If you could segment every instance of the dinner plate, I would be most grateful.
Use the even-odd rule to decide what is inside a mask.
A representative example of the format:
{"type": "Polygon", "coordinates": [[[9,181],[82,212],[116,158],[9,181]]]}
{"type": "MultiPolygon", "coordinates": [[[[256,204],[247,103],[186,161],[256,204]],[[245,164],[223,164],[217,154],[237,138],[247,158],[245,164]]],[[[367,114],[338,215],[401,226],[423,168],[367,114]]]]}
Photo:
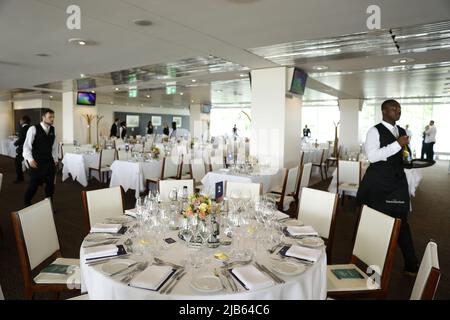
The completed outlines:
{"type": "Polygon", "coordinates": [[[304,237],[306,238],[299,239],[297,242],[302,246],[314,248],[321,247],[324,245],[324,241],[319,237],[304,237]]]}
{"type": "Polygon", "coordinates": [[[117,272],[121,270],[123,270],[132,264],[136,263],[137,262],[129,259],[114,259],[107,262],[102,265],[101,270],[104,274],[110,275],[117,272]]]}
{"type": "Polygon", "coordinates": [[[216,276],[212,275],[199,275],[201,276],[194,277],[191,281],[191,287],[196,290],[205,293],[212,293],[220,291],[223,289],[222,283],[220,279],[216,276]]]}
{"type": "Polygon", "coordinates": [[[283,261],[273,260],[271,265],[271,269],[275,272],[282,275],[286,275],[290,276],[297,275],[305,271],[306,267],[305,265],[296,263],[291,261],[283,261]]]}

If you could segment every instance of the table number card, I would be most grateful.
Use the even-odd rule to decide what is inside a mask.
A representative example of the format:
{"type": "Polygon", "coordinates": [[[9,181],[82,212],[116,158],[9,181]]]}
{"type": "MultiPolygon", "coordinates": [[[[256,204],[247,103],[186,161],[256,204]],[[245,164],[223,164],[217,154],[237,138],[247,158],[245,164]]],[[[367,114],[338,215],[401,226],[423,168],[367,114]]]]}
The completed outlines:
{"type": "Polygon", "coordinates": [[[224,193],[223,186],[223,181],[222,181],[215,183],[215,198],[218,202],[223,200],[224,193]]]}

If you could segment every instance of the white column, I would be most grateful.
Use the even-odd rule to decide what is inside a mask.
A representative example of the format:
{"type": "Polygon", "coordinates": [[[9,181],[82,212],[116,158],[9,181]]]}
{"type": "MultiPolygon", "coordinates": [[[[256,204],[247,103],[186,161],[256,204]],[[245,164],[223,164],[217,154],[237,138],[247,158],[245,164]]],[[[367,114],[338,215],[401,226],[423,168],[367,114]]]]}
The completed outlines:
{"type": "Polygon", "coordinates": [[[340,118],[339,143],[345,150],[352,151],[359,151],[359,144],[360,146],[359,137],[359,111],[361,110],[362,102],[360,99],[343,99],[339,100],[340,118]]]}
{"type": "Polygon", "coordinates": [[[62,128],[63,132],[62,139],[64,143],[73,143],[74,137],[74,110],[75,92],[71,91],[66,91],[68,92],[63,92],[62,97],[62,128]]]}
{"type": "Polygon", "coordinates": [[[201,105],[199,104],[191,104],[190,107],[189,124],[189,128],[191,135],[192,138],[197,138],[195,139],[201,140],[203,132],[201,117],[201,105]]]}
{"type": "Polygon", "coordinates": [[[292,72],[285,67],[280,67],[276,68],[252,70],[252,132],[250,146],[250,154],[258,157],[261,162],[270,164],[274,168],[292,167],[298,165],[300,146],[301,106],[301,101],[299,97],[294,97],[290,95],[286,96],[286,92],[291,79],[289,75],[292,72]]]}
{"type": "MultiPolygon", "coordinates": [[[[13,116],[13,112],[12,103],[10,100],[4,101],[0,101],[0,140],[7,139],[10,134],[14,133],[13,116]]],[[[14,119],[18,122],[19,119],[14,119]]]]}

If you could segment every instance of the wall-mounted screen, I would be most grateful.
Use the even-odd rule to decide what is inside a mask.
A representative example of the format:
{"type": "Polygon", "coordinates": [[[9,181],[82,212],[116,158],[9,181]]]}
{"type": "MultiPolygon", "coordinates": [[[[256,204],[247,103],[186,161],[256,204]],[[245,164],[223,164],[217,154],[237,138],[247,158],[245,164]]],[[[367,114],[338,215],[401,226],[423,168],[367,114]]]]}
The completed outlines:
{"type": "Polygon", "coordinates": [[[303,95],[305,90],[307,78],[308,77],[307,73],[303,71],[304,70],[298,68],[294,68],[294,70],[290,89],[289,91],[294,94],[303,95]]]}
{"type": "Polygon", "coordinates": [[[95,106],[96,102],[96,94],[91,92],[78,92],[77,95],[77,105],[94,106],[95,106]]]}

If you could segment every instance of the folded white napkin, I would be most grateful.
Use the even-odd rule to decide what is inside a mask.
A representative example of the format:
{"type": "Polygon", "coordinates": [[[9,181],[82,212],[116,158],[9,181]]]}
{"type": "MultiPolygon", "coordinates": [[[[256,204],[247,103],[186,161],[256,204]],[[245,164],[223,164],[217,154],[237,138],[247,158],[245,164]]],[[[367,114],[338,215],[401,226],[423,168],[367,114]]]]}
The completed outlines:
{"type": "Polygon", "coordinates": [[[318,236],[317,230],[316,232],[313,227],[309,226],[288,226],[287,229],[287,231],[290,235],[295,236],[318,236]]]}
{"type": "Polygon", "coordinates": [[[249,264],[244,266],[234,268],[232,271],[235,276],[250,290],[256,290],[272,286],[275,283],[269,277],[260,271],[253,265],[249,264]]]}
{"type": "Polygon", "coordinates": [[[284,219],[289,218],[289,215],[286,214],[280,211],[277,211],[275,214],[275,216],[276,220],[280,220],[284,219]]]}
{"type": "Polygon", "coordinates": [[[136,218],[137,212],[135,208],[133,209],[129,209],[124,211],[125,215],[128,215],[136,218]]]}
{"type": "Polygon", "coordinates": [[[163,266],[151,265],[139,274],[133,278],[134,279],[130,282],[130,286],[146,289],[153,290],[157,290],[159,287],[167,278],[173,271],[172,267],[168,266],[163,266]]]}
{"type": "Polygon", "coordinates": [[[113,244],[108,244],[110,245],[102,245],[94,247],[85,248],[84,251],[84,255],[85,259],[97,258],[111,256],[116,255],[118,252],[118,248],[117,246],[113,244]]]}
{"type": "Polygon", "coordinates": [[[122,224],[102,223],[96,223],[93,227],[92,225],[90,232],[92,233],[96,232],[111,233],[116,233],[122,228],[122,224]]]}
{"type": "Polygon", "coordinates": [[[315,262],[320,258],[322,251],[322,250],[307,248],[295,245],[293,245],[286,251],[285,255],[291,257],[307,260],[314,262],[315,262]]]}

